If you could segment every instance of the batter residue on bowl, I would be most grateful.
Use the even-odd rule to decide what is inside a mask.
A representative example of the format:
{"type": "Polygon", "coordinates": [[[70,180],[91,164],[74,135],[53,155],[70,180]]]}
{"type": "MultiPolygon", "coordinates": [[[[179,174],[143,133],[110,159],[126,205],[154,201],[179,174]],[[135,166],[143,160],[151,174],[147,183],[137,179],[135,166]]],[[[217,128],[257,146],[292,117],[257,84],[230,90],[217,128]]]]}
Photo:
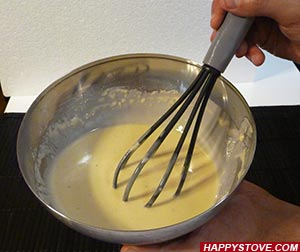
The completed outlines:
{"type": "Polygon", "coordinates": [[[84,135],[64,150],[56,159],[52,166],[49,181],[54,207],[66,215],[76,220],[90,225],[108,229],[127,230],[143,230],[172,225],[198,215],[214,205],[218,191],[219,177],[214,163],[200,146],[196,146],[191,166],[181,196],[174,198],[173,196],[178,184],[181,173],[183,158],[178,158],[182,161],[176,165],[164,190],[151,208],[143,207],[156,188],[164,172],[181,133],[179,128],[171,133],[159,150],[155,157],[151,159],[145,167],[134,185],[128,202],[123,202],[122,197],[126,183],[139,161],[156,138],[152,138],[140,147],[120,174],[120,180],[118,189],[112,189],[113,174],[118,163],[125,152],[146,129],[148,129],[149,125],[131,124],[123,124],[95,130],[84,135]]]}

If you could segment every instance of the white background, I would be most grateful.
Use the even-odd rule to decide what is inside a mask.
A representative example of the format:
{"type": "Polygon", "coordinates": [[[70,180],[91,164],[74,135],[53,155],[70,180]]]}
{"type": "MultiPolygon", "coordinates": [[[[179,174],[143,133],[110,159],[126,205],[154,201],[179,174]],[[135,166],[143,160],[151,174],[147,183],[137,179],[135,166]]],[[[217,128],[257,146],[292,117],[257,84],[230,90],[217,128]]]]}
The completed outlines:
{"type": "MultiPolygon", "coordinates": [[[[0,2],[0,80],[4,95],[12,97],[7,112],[26,110],[32,99],[51,83],[74,69],[89,62],[114,55],[133,53],[159,53],[173,55],[189,59],[201,63],[209,44],[211,30],[209,25],[211,0],[84,0],[12,0],[0,2]],[[17,105],[22,103],[21,108],[17,105]]],[[[229,80],[233,82],[245,97],[249,104],[253,106],[261,105],[300,104],[300,75],[291,62],[268,56],[266,63],[261,68],[255,68],[246,60],[234,59],[224,74],[229,80]]]]}

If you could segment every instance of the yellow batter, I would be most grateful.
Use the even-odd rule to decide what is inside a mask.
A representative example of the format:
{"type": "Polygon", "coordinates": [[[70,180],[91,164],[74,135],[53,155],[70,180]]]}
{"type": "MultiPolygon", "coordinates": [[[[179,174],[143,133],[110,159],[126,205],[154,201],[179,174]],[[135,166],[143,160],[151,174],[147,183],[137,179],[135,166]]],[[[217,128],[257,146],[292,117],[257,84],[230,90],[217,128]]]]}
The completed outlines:
{"type": "MultiPolygon", "coordinates": [[[[122,197],[126,183],[138,162],[149,147],[148,141],[143,145],[129,161],[128,165],[121,171],[117,190],[112,188],[113,175],[118,162],[126,151],[134,142],[150,125],[125,124],[96,130],[83,136],[65,149],[56,159],[52,168],[49,181],[52,195],[55,206],[66,215],[87,224],[104,228],[123,230],[145,230],[174,224],[192,217],[206,210],[215,203],[219,183],[219,179],[216,168],[209,157],[200,147],[196,146],[191,166],[181,196],[174,198],[173,196],[180,178],[182,164],[176,165],[164,190],[151,208],[143,207],[156,188],[165,170],[180,135],[180,128],[173,131],[165,141],[155,157],[148,162],[133,187],[128,202],[123,202],[122,197]]],[[[154,142],[153,137],[149,142],[154,142]]],[[[179,158],[182,162],[184,158],[179,158]]]]}

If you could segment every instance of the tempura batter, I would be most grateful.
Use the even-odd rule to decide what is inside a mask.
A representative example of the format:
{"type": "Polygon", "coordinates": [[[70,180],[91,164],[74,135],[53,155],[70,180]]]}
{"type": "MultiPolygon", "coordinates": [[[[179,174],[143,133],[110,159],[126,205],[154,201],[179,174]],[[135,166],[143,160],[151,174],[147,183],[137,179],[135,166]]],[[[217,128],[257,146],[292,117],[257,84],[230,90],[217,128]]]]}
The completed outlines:
{"type": "MultiPolygon", "coordinates": [[[[149,125],[126,124],[95,130],[83,136],[65,149],[56,159],[52,168],[49,181],[52,195],[55,206],[66,215],[78,221],[91,225],[109,229],[128,230],[145,230],[174,224],[192,217],[208,209],[215,203],[219,184],[219,179],[216,168],[210,158],[200,147],[196,146],[191,166],[181,195],[175,198],[173,196],[180,178],[183,160],[179,156],[180,164],[175,166],[166,186],[157,200],[151,208],[143,207],[156,188],[168,164],[169,160],[181,134],[179,128],[171,133],[159,150],[154,158],[149,161],[137,179],[132,189],[128,202],[123,202],[122,198],[126,184],[138,162],[146,152],[155,139],[154,137],[140,147],[133,157],[129,161],[128,165],[121,171],[118,189],[113,189],[112,184],[114,172],[120,159],[131,145],[148,129],[149,125]]],[[[186,149],[181,152],[185,154],[186,149]]]]}

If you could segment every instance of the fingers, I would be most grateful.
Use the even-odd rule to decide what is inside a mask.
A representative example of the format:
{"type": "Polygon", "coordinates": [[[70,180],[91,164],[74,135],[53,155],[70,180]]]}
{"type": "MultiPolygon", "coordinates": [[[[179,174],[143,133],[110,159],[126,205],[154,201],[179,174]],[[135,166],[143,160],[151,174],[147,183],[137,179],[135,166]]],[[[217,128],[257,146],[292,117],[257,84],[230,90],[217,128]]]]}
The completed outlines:
{"type": "MultiPolygon", "coordinates": [[[[265,56],[263,52],[259,47],[255,45],[251,45],[251,46],[245,41],[244,40],[236,53],[236,56],[239,58],[246,56],[255,66],[259,66],[263,64],[265,60],[265,56]]],[[[216,35],[216,31],[214,30],[211,35],[211,41],[213,40],[216,35]]]]}
{"type": "Polygon", "coordinates": [[[256,66],[259,66],[263,64],[265,60],[265,56],[263,52],[258,46],[254,45],[249,47],[247,52],[245,56],[256,66]]]}
{"type": "MultiPolygon", "coordinates": [[[[258,16],[263,15],[262,13],[266,12],[266,8],[269,9],[270,4],[276,3],[274,9],[277,5],[278,8],[278,0],[213,0],[212,4],[211,19],[210,23],[213,30],[212,34],[210,39],[213,40],[216,34],[216,30],[218,30],[224,19],[226,12],[231,12],[234,14],[241,16],[258,16]]],[[[264,63],[265,57],[263,51],[259,47],[254,44],[250,46],[245,40],[241,45],[236,54],[237,57],[241,57],[246,56],[254,65],[259,66],[264,63]]],[[[282,8],[282,2],[281,4],[281,10],[282,8]]]]}
{"type": "Polygon", "coordinates": [[[215,0],[212,2],[211,13],[211,19],[210,24],[213,30],[218,30],[223,21],[224,18],[226,14],[226,12],[220,5],[219,0],[215,0]]]}
{"type": "Polygon", "coordinates": [[[237,57],[240,58],[244,56],[246,56],[255,66],[259,66],[262,65],[265,60],[265,56],[263,52],[258,46],[254,45],[248,45],[248,44],[245,40],[241,45],[236,54],[237,57]]]}
{"type": "Polygon", "coordinates": [[[248,51],[248,47],[249,49],[247,42],[245,41],[243,41],[238,50],[236,53],[236,56],[239,58],[245,56],[246,56],[246,55],[248,51]]]}
{"type": "MultiPolygon", "coordinates": [[[[282,13],[282,4],[281,0],[213,0],[211,10],[211,26],[215,31],[219,28],[227,12],[230,12],[236,15],[248,17],[249,16],[267,16],[273,18],[272,15],[275,15],[277,13],[282,13]]],[[[285,1],[291,1],[287,0],[285,1]]]]}
{"type": "Polygon", "coordinates": [[[132,246],[128,246],[126,245],[122,247],[121,252],[141,252],[145,251],[145,250],[139,247],[132,246]]]}
{"type": "Polygon", "coordinates": [[[285,0],[283,5],[283,0],[214,0],[214,7],[213,11],[217,14],[221,12],[219,9],[220,8],[226,11],[228,11],[236,15],[243,16],[257,16],[255,17],[263,16],[271,18],[275,20],[280,23],[286,23],[290,22],[291,17],[299,13],[300,1],[290,0],[285,0]],[[284,11],[282,10],[284,6],[284,11]]]}
{"type": "Polygon", "coordinates": [[[129,245],[125,245],[121,248],[121,252],[157,252],[161,251],[160,247],[156,246],[137,246],[129,245]]]}
{"type": "Polygon", "coordinates": [[[218,0],[219,4],[220,7],[237,15],[244,16],[266,16],[267,14],[277,12],[281,10],[282,12],[282,0],[281,0],[281,4],[279,0],[218,0]],[[270,8],[272,8],[272,11],[270,11],[270,8]]]}
{"type": "Polygon", "coordinates": [[[128,245],[125,245],[121,248],[121,252],[132,252],[139,251],[139,250],[132,246],[128,245]]]}

